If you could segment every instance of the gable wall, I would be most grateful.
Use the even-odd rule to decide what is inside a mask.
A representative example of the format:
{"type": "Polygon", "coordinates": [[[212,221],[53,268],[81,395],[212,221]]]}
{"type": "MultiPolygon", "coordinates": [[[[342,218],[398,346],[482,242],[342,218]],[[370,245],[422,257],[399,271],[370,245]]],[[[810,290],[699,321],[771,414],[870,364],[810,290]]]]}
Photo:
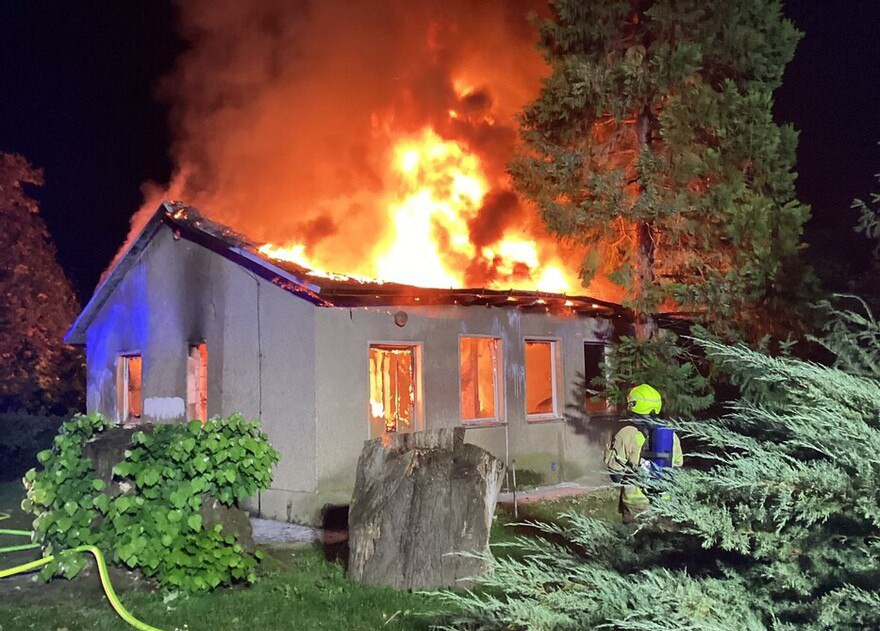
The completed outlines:
{"type": "Polygon", "coordinates": [[[293,508],[301,496],[313,494],[316,486],[315,463],[314,306],[251,274],[244,268],[203,247],[183,239],[174,239],[170,229],[163,226],[100,310],[87,332],[88,410],[101,412],[112,420],[116,418],[115,363],[120,352],[141,352],[143,359],[143,421],[163,423],[185,421],[187,352],[189,345],[204,341],[208,348],[208,417],[239,412],[249,419],[259,419],[282,458],[275,471],[272,488],[256,498],[252,507],[279,518],[293,517],[293,508]]]}

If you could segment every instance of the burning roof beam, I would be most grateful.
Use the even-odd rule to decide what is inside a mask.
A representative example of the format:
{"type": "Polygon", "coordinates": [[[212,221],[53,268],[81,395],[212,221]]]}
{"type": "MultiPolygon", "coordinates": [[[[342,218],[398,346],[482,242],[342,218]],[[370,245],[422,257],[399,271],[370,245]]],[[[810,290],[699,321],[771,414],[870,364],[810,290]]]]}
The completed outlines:
{"type": "Polygon", "coordinates": [[[302,296],[319,306],[350,307],[392,305],[483,305],[493,307],[516,307],[522,310],[564,312],[593,317],[628,313],[621,306],[590,297],[511,289],[465,288],[450,289],[417,287],[395,283],[367,282],[340,275],[315,276],[309,274],[309,270],[293,263],[271,258],[263,253],[243,235],[203,217],[196,209],[177,203],[166,203],[159,209],[161,221],[168,225],[184,238],[209,248],[257,273],[262,277],[291,292],[302,296]]]}

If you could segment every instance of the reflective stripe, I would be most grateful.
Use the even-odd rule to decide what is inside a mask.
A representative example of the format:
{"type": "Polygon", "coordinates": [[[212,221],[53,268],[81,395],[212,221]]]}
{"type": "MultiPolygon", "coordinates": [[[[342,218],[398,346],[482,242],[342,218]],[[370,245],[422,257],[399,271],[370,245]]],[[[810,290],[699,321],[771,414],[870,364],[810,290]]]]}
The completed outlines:
{"type": "Polygon", "coordinates": [[[638,487],[633,485],[624,485],[623,488],[622,500],[625,504],[646,506],[650,504],[649,500],[642,490],[638,487]]]}
{"type": "Polygon", "coordinates": [[[683,453],[681,449],[680,443],[677,436],[674,436],[673,452],[672,459],[672,467],[683,467],[683,453]]]}

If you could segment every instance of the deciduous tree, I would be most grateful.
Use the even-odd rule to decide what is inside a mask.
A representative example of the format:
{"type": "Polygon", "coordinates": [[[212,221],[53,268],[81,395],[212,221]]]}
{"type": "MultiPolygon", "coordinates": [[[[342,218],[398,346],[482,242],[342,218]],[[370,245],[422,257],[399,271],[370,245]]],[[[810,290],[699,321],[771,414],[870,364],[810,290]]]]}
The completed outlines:
{"type": "Polygon", "coordinates": [[[63,336],[75,317],[78,307],[71,285],[56,260],[56,251],[44,222],[39,215],[37,203],[24,190],[24,185],[40,185],[44,182],[41,170],[33,168],[22,155],[0,153],[0,297],[2,304],[0,311],[0,409],[50,410],[56,413],[63,413],[80,406],[82,397],[82,362],[80,353],[63,344],[63,336]]]}

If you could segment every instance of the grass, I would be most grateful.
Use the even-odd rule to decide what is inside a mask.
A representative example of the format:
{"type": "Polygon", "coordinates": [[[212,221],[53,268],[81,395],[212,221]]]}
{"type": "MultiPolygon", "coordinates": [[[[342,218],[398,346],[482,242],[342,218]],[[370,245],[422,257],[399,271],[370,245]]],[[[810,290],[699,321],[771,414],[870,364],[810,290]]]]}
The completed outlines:
{"type": "MultiPolygon", "coordinates": [[[[512,506],[508,504],[498,506],[489,541],[493,544],[506,544],[512,542],[519,536],[535,536],[539,533],[526,522],[539,522],[556,523],[564,513],[578,513],[616,523],[622,523],[622,518],[618,511],[619,490],[615,488],[605,488],[586,494],[528,503],[519,505],[516,518],[512,506]]],[[[517,549],[501,546],[493,550],[495,554],[502,557],[514,557],[519,556],[517,549]]]]}
{"type": "MultiPolygon", "coordinates": [[[[138,619],[165,630],[255,631],[337,629],[427,630],[439,605],[430,596],[361,585],[348,581],[340,563],[326,561],[322,549],[314,547],[274,547],[262,547],[267,556],[261,565],[257,584],[249,588],[225,588],[206,594],[185,598],[164,596],[135,573],[113,570],[112,581],[123,603],[138,619]]],[[[115,631],[128,628],[116,615],[105,600],[95,570],[91,569],[70,582],[58,578],[48,584],[35,584],[27,577],[21,576],[4,579],[0,591],[0,631],[38,630],[43,631],[115,631]]],[[[519,520],[554,520],[561,512],[575,510],[605,518],[616,518],[616,497],[603,492],[520,506],[519,520]]],[[[0,511],[14,509],[12,519],[1,522],[5,528],[29,528],[30,518],[17,509],[23,492],[20,483],[0,484],[0,511]]],[[[523,532],[512,524],[512,515],[501,508],[492,530],[492,542],[506,541],[523,532]]],[[[0,556],[0,569],[36,558],[35,550],[0,556]]]]}
{"type": "MultiPolygon", "coordinates": [[[[557,520],[562,513],[579,513],[614,522],[623,522],[618,510],[618,499],[620,491],[616,488],[603,488],[587,494],[571,496],[519,505],[518,510],[518,521],[539,521],[552,522],[557,520]]],[[[505,508],[504,513],[507,518],[512,517],[512,510],[505,508]]]]}
{"type": "MultiPolygon", "coordinates": [[[[268,556],[259,582],[251,588],[219,589],[212,593],[186,598],[163,598],[161,593],[131,588],[120,595],[125,605],[138,619],[163,629],[221,630],[334,629],[426,629],[430,621],[426,614],[434,606],[426,596],[363,586],[347,581],[340,565],[326,563],[319,551],[312,548],[291,550],[272,550],[268,556]]],[[[42,598],[40,602],[11,603],[0,600],[0,618],[3,631],[24,629],[55,630],[63,627],[69,630],[115,631],[126,627],[108,605],[91,596],[85,599],[42,598]]],[[[72,583],[98,579],[93,576],[74,579],[72,583]]]]}
{"type": "MultiPolygon", "coordinates": [[[[165,630],[253,631],[339,629],[363,630],[384,629],[391,631],[427,629],[438,606],[427,596],[362,585],[348,581],[340,564],[326,561],[322,549],[310,546],[261,546],[266,556],[259,570],[259,581],[250,588],[223,588],[207,594],[177,598],[164,596],[135,573],[111,569],[112,581],[124,605],[140,620],[165,630]]],[[[0,593],[0,631],[37,630],[44,631],[115,631],[128,628],[118,617],[105,599],[94,566],[72,581],[57,579],[48,584],[37,584],[24,575],[4,579],[0,593]]],[[[30,529],[30,518],[18,509],[23,493],[20,483],[0,484],[0,511],[10,512],[13,518],[0,522],[3,528],[30,529]]],[[[39,551],[25,551],[1,555],[0,568],[10,567],[37,558],[39,551]]],[[[0,545],[12,545],[24,540],[7,536],[0,545]]]]}

